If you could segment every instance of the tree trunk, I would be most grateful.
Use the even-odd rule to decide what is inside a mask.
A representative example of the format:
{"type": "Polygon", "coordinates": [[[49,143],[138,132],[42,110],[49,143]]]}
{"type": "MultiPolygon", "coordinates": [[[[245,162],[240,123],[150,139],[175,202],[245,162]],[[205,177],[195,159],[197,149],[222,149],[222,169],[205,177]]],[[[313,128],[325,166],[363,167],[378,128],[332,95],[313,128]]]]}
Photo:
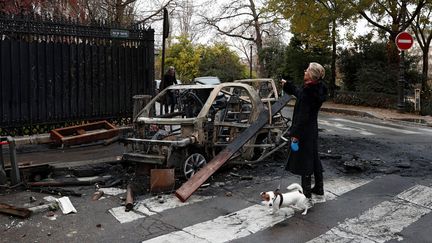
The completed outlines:
{"type": "Polygon", "coordinates": [[[329,87],[329,93],[331,98],[335,97],[334,96],[335,89],[336,75],[336,60],[337,56],[336,49],[336,21],[337,20],[333,19],[332,24],[332,53],[331,72],[331,77],[329,87]]]}
{"type": "Polygon", "coordinates": [[[422,51],[423,51],[423,58],[422,79],[422,89],[420,94],[421,114],[422,115],[428,115],[427,112],[432,112],[429,110],[425,109],[428,102],[431,102],[432,95],[430,91],[430,88],[428,82],[428,77],[429,61],[428,56],[429,58],[429,45],[425,45],[422,51]]]}

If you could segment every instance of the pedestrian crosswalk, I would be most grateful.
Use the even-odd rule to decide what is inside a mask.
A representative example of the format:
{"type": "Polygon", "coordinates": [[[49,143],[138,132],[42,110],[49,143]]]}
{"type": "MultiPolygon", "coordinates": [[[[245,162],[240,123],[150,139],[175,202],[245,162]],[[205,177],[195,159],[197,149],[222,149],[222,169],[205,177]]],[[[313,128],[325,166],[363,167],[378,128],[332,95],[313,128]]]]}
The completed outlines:
{"type": "MultiPolygon", "coordinates": [[[[322,228],[316,231],[316,235],[311,234],[300,238],[301,232],[295,228],[290,228],[298,233],[298,238],[291,233],[291,239],[296,242],[310,242],[314,243],[329,242],[384,242],[403,239],[400,233],[404,229],[432,211],[432,188],[428,185],[417,184],[398,176],[387,176],[377,179],[368,179],[352,176],[339,176],[325,180],[325,203],[315,205],[313,210],[304,216],[292,208],[284,208],[277,214],[271,215],[270,210],[267,206],[260,204],[259,193],[255,192],[247,202],[237,210],[230,211],[219,215],[215,214],[202,221],[196,222],[191,221],[180,224],[176,222],[170,222],[171,217],[164,217],[165,212],[179,210],[188,207],[200,210],[207,204],[211,207],[215,207],[222,202],[237,203],[231,197],[205,196],[193,195],[187,203],[182,203],[172,196],[166,198],[164,204],[158,203],[157,198],[151,198],[140,201],[132,212],[126,213],[120,209],[115,208],[109,211],[122,223],[129,223],[138,221],[144,218],[157,216],[168,225],[173,226],[178,229],[171,232],[161,232],[152,238],[141,240],[148,243],[160,242],[261,242],[271,238],[275,242],[288,242],[274,236],[277,225],[292,222],[300,226],[299,220],[308,221],[323,220],[313,227],[322,228]],[[337,210],[350,212],[329,213],[337,210]],[[125,219],[124,215],[131,213],[129,218],[125,219]],[[260,240],[253,240],[258,234],[260,240]]],[[[199,218],[198,214],[189,216],[199,218]]],[[[252,192],[253,188],[247,192],[252,192]]]]}
{"type": "Polygon", "coordinates": [[[351,134],[358,134],[364,136],[375,136],[383,134],[387,135],[392,134],[397,136],[400,135],[432,135],[432,128],[426,127],[412,126],[408,126],[392,122],[382,121],[377,120],[373,121],[369,120],[363,121],[356,119],[333,117],[323,117],[319,119],[319,126],[330,132],[334,132],[336,133],[343,132],[347,132],[351,134]]]}
{"type": "Polygon", "coordinates": [[[403,240],[398,233],[424,215],[432,212],[432,188],[420,185],[416,185],[408,189],[397,195],[392,199],[381,203],[362,213],[360,216],[348,219],[316,238],[307,242],[312,243],[337,242],[385,242],[391,240],[403,240]]]}

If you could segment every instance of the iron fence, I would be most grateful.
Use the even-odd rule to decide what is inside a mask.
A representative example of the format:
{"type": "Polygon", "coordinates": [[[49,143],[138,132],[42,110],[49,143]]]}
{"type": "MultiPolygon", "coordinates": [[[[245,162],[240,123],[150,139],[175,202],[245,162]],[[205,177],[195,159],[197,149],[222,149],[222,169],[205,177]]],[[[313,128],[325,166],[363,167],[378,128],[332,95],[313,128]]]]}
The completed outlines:
{"type": "Polygon", "coordinates": [[[154,94],[154,30],[139,26],[129,29],[122,29],[115,26],[99,23],[87,26],[77,24],[69,20],[51,20],[12,16],[0,16],[0,125],[2,129],[43,124],[62,123],[70,121],[104,119],[120,119],[132,116],[132,97],[137,94],[154,94]]]}

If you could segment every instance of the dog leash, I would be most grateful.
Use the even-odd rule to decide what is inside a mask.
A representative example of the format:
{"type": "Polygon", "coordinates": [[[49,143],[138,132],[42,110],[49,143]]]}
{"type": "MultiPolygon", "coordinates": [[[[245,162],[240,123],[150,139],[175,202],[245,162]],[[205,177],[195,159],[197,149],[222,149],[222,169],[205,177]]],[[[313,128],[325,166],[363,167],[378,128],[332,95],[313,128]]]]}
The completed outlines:
{"type": "MultiPolygon", "coordinates": [[[[281,188],[280,189],[281,185],[281,182],[283,178],[283,177],[286,172],[285,167],[284,169],[283,167],[282,172],[280,176],[278,187],[277,186],[276,192],[278,192],[281,188]]],[[[291,142],[291,139],[290,138],[286,138],[282,135],[281,134],[281,138],[284,142],[286,144],[291,142]]],[[[288,146],[289,149],[288,154],[288,158],[290,157],[291,153],[291,146],[288,146]]]]}

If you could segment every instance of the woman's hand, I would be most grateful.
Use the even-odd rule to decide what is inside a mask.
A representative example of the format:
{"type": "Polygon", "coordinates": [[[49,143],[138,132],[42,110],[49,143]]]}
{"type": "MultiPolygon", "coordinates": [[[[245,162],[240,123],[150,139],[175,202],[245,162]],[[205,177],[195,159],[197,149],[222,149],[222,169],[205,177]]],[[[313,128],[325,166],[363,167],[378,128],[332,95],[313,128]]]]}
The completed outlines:
{"type": "Polygon", "coordinates": [[[282,86],[287,82],[286,80],[282,79],[281,78],[280,82],[282,86]]]}

